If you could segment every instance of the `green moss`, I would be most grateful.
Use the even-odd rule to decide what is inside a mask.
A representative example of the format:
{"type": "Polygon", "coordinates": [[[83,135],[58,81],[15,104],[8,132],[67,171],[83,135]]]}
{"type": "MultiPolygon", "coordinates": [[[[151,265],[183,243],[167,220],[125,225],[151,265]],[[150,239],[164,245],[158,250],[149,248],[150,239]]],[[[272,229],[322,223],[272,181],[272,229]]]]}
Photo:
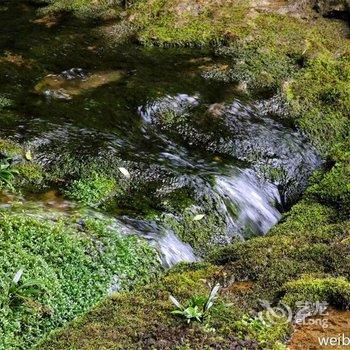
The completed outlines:
{"type": "Polygon", "coordinates": [[[116,180],[99,174],[97,172],[93,172],[92,174],[86,177],[73,181],[65,192],[65,195],[69,198],[80,202],[87,205],[94,206],[101,204],[101,202],[107,200],[115,191],[117,187],[116,180]]]}
{"type": "Polygon", "coordinates": [[[284,344],[282,344],[286,342],[287,336],[291,334],[292,328],[291,326],[285,318],[281,317],[281,319],[276,319],[276,322],[272,323],[268,323],[264,322],[257,317],[251,317],[247,315],[244,315],[243,318],[236,322],[236,326],[238,334],[242,338],[248,337],[251,339],[255,339],[262,349],[281,350],[286,348],[284,344]]]}
{"type": "Polygon", "coordinates": [[[3,215],[0,222],[0,243],[2,254],[0,260],[1,282],[1,312],[0,320],[2,332],[0,347],[4,349],[26,349],[40,338],[46,332],[61,325],[67,321],[87,310],[107,294],[107,289],[111,284],[116,283],[121,287],[126,287],[131,284],[149,280],[158,267],[157,259],[153,250],[144,242],[134,237],[122,237],[116,232],[108,230],[108,223],[90,219],[84,220],[85,224],[80,228],[75,224],[59,220],[56,224],[44,219],[36,219],[19,215],[3,215]],[[7,294],[3,292],[15,274],[20,268],[24,268],[23,282],[38,278],[45,287],[46,292],[38,296],[25,300],[23,306],[15,309],[10,306],[7,294]]]}
{"type": "Polygon", "coordinates": [[[190,207],[190,206],[195,204],[195,200],[193,199],[194,195],[193,191],[190,190],[185,188],[179,188],[181,189],[176,189],[167,195],[165,199],[162,202],[162,204],[167,211],[180,213],[190,207]]]}
{"type": "Polygon", "coordinates": [[[134,17],[133,23],[142,28],[139,37],[142,43],[149,45],[155,44],[162,45],[192,45],[201,46],[211,42],[221,41],[228,27],[239,27],[234,24],[243,23],[247,10],[246,1],[238,1],[234,4],[228,4],[218,7],[216,3],[209,1],[199,4],[191,4],[184,6],[179,2],[174,2],[170,3],[163,0],[156,0],[152,1],[141,1],[132,10],[134,17]],[[235,22],[230,21],[235,17],[235,22]]]}
{"type": "Polygon", "coordinates": [[[7,108],[12,106],[13,105],[13,101],[10,99],[4,96],[0,95],[0,111],[7,108]]]}
{"type": "Polygon", "coordinates": [[[23,155],[23,150],[21,146],[17,143],[10,140],[0,139],[0,153],[7,157],[19,157],[23,155]]]}
{"type": "Polygon", "coordinates": [[[17,178],[15,183],[15,187],[24,188],[30,188],[34,186],[41,186],[44,179],[44,174],[42,166],[38,164],[31,162],[23,162],[14,166],[14,167],[18,172],[18,178],[17,178]]]}
{"type": "MultiPolygon", "coordinates": [[[[288,88],[289,99],[294,113],[301,116],[297,122],[301,127],[310,137],[319,149],[325,152],[330,152],[335,146],[349,138],[350,127],[348,116],[350,112],[350,60],[348,54],[335,55],[334,53],[327,53],[308,60],[306,67],[302,69],[298,72],[288,88]]],[[[347,45],[345,43],[343,50],[346,50],[347,45]]]]}
{"type": "Polygon", "coordinates": [[[289,282],[284,286],[286,294],[283,298],[283,302],[293,307],[299,301],[321,302],[324,301],[328,302],[331,306],[347,309],[350,307],[350,282],[344,278],[315,278],[311,276],[305,276],[297,280],[289,282]]]}
{"type": "Polygon", "coordinates": [[[176,343],[176,349],[210,349],[214,346],[225,349],[235,343],[250,349],[255,342],[260,348],[283,349],[281,342],[285,340],[290,332],[290,325],[284,322],[268,325],[246,316],[244,308],[233,292],[228,289],[221,291],[205,323],[194,322],[188,325],[170,312],[175,308],[169,300],[169,294],[174,295],[180,301],[186,300],[195,295],[208,295],[210,289],[209,285],[213,285],[222,277],[222,269],[206,263],[193,263],[174,267],[156,282],[128,293],[119,293],[100,304],[93,310],[69,325],[62,331],[54,333],[43,343],[39,345],[41,349],[64,349],[68,348],[91,349],[99,349],[103,347],[114,349],[138,349],[152,347],[159,349],[173,348],[176,343]]]}
{"type": "Polygon", "coordinates": [[[71,12],[80,17],[84,18],[88,18],[97,19],[95,18],[109,19],[116,18],[116,17],[120,11],[119,5],[123,2],[118,0],[112,1],[107,1],[99,0],[91,2],[90,0],[35,0],[33,1],[39,4],[46,4],[47,6],[41,11],[44,13],[71,12]]]}
{"type": "Polygon", "coordinates": [[[307,193],[312,196],[317,197],[315,198],[321,202],[331,204],[342,211],[346,215],[348,213],[350,205],[350,162],[345,162],[343,163],[336,163],[333,168],[322,177],[319,181],[308,188],[307,193]]]}
{"type": "Polygon", "coordinates": [[[205,256],[208,252],[214,248],[214,246],[227,241],[226,232],[226,226],[223,218],[216,213],[198,213],[205,216],[200,220],[195,220],[197,213],[192,212],[188,207],[178,216],[168,215],[164,215],[163,219],[165,226],[170,227],[181,240],[191,245],[191,246],[198,255],[205,256]]]}
{"type": "Polygon", "coordinates": [[[269,232],[269,235],[300,235],[301,233],[307,235],[309,232],[322,230],[327,231],[327,225],[336,220],[337,215],[337,211],[325,205],[316,202],[306,201],[306,200],[300,202],[292,207],[292,209],[284,215],[282,221],[269,232]]]}
{"type": "Polygon", "coordinates": [[[138,349],[151,347],[163,349],[174,348],[175,343],[178,349],[194,348],[209,349],[214,344],[226,349],[233,341],[239,340],[233,335],[234,322],[240,319],[235,307],[228,305],[225,301],[225,296],[220,297],[214,304],[210,317],[206,324],[195,322],[188,324],[170,312],[175,308],[168,298],[170,293],[181,301],[198,294],[208,295],[210,289],[207,283],[214,278],[219,269],[212,266],[200,266],[192,265],[193,269],[181,272],[175,271],[170,271],[157,282],[136,290],[130,293],[120,293],[107,300],[86,315],[67,327],[61,332],[55,334],[39,347],[43,349],[63,349],[69,347],[84,349],[100,349],[104,347],[115,349],[138,349]],[[222,322],[223,318],[226,322],[222,322]]]}
{"type": "Polygon", "coordinates": [[[19,191],[31,191],[40,190],[44,185],[45,179],[43,167],[32,159],[27,159],[28,157],[32,158],[33,157],[30,152],[19,144],[10,140],[0,139],[0,154],[4,157],[9,159],[8,161],[10,164],[10,170],[14,172],[13,177],[12,186],[11,190],[19,191]]]}

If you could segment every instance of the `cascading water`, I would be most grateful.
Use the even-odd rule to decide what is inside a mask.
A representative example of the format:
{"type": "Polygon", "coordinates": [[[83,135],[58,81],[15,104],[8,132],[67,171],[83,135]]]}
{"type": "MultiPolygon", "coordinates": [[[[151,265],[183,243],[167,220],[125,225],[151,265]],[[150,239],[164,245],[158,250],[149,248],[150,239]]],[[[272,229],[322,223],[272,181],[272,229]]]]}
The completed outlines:
{"type": "MultiPolygon", "coordinates": [[[[13,138],[25,143],[35,154],[37,160],[44,166],[65,168],[67,159],[80,159],[82,163],[108,164],[111,176],[115,176],[121,166],[128,169],[135,178],[147,187],[149,183],[157,182],[155,197],[183,189],[190,189],[196,202],[189,210],[192,216],[202,212],[215,211],[222,219],[226,227],[224,236],[213,238],[212,244],[228,243],[235,238],[241,239],[264,234],[279,221],[281,214],[279,209],[296,198],[306,186],[307,178],[320,163],[318,156],[302,135],[285,127],[264,115],[259,115],[259,110],[252,105],[235,100],[230,103],[207,103],[200,93],[190,94],[181,93],[172,95],[168,94],[136,107],[132,118],[112,129],[107,121],[97,128],[79,119],[79,123],[72,120],[47,120],[43,117],[32,119],[31,123],[6,130],[7,134],[13,133],[13,138]],[[139,126],[134,120],[141,120],[139,126]],[[210,210],[206,204],[210,202],[210,210]]],[[[169,267],[181,261],[195,261],[199,259],[190,245],[180,240],[169,225],[156,221],[134,218],[132,214],[114,216],[115,225],[110,228],[125,234],[134,234],[144,237],[158,248],[164,266],[169,267]]],[[[97,75],[82,69],[68,69],[59,74],[47,76],[36,90],[47,98],[41,103],[75,103],[75,98],[89,88],[115,82],[126,75],[119,72],[103,76],[102,82],[94,80],[97,75]]],[[[89,212],[89,216],[96,217],[102,214],[94,209],[89,212]]],[[[181,220],[181,215],[168,213],[174,220],[181,220]]],[[[75,169],[69,169],[73,174],[75,169]]]]}
{"type": "Polygon", "coordinates": [[[209,191],[209,195],[216,203],[215,207],[225,218],[227,229],[226,243],[234,237],[244,238],[256,235],[266,234],[279,220],[281,216],[280,208],[294,200],[306,186],[308,176],[320,163],[320,159],[313,148],[305,143],[305,139],[300,133],[290,130],[264,115],[260,115],[257,109],[253,107],[236,100],[231,104],[210,105],[204,113],[198,94],[193,96],[179,94],[174,96],[166,96],[138,109],[145,124],[145,133],[154,132],[173,151],[173,141],[179,139],[190,147],[196,146],[215,154],[233,156],[237,163],[221,164],[212,164],[200,162],[189,152],[181,152],[181,157],[168,153],[163,153],[172,163],[195,172],[206,184],[205,191],[200,182],[196,182],[197,192],[209,191]],[[205,114],[212,114],[216,112],[211,121],[210,128],[220,130],[215,134],[207,130],[197,120],[200,113],[200,122],[206,118],[205,114]]]}
{"type": "Polygon", "coordinates": [[[128,232],[128,234],[135,234],[135,232],[139,235],[150,241],[161,253],[161,258],[163,265],[168,268],[180,262],[194,262],[199,260],[195,255],[191,246],[181,241],[174,233],[171,229],[162,227],[153,222],[141,220],[137,220],[124,217],[121,222],[124,227],[124,233],[126,233],[125,228],[128,232]]]}
{"type": "Polygon", "coordinates": [[[217,192],[223,205],[227,220],[230,224],[228,228],[228,233],[237,233],[243,236],[253,235],[266,234],[270,228],[278,222],[281,216],[280,212],[275,208],[276,204],[280,203],[280,196],[277,187],[269,183],[259,182],[255,174],[251,171],[242,171],[242,173],[236,177],[222,176],[216,176],[214,191],[217,192]],[[236,212],[232,213],[232,209],[230,209],[234,204],[236,212]]]}

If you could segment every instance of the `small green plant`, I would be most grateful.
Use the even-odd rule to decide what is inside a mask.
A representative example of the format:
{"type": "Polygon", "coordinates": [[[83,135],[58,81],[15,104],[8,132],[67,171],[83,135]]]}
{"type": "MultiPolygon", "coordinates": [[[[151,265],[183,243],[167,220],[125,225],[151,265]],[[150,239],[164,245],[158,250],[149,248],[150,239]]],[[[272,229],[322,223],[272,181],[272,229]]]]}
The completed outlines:
{"type": "Polygon", "coordinates": [[[286,349],[283,343],[290,333],[292,329],[291,324],[289,323],[287,318],[282,316],[278,318],[274,319],[274,322],[268,322],[264,321],[265,314],[262,313],[261,317],[256,316],[254,317],[248,315],[244,315],[241,319],[235,322],[235,331],[237,335],[240,339],[254,339],[262,349],[268,349],[279,350],[286,349]]]}
{"type": "Polygon", "coordinates": [[[1,95],[0,96],[0,110],[3,109],[10,107],[13,105],[13,101],[1,95]]]}
{"type": "Polygon", "coordinates": [[[206,316],[208,316],[209,311],[213,305],[217,297],[217,295],[220,289],[220,285],[216,284],[212,289],[208,297],[202,296],[194,296],[190,298],[184,306],[172,295],[169,297],[172,302],[177,308],[170,313],[180,316],[186,319],[189,324],[192,321],[196,321],[203,322],[206,316]]]}
{"type": "Polygon", "coordinates": [[[38,280],[29,280],[26,282],[22,283],[21,280],[24,270],[20,269],[15,274],[7,289],[7,294],[8,306],[11,308],[16,308],[20,306],[27,301],[32,300],[37,297],[42,293],[46,291],[46,289],[42,282],[38,280]]]}
{"type": "Polygon", "coordinates": [[[19,174],[18,170],[14,168],[13,167],[12,159],[10,158],[6,158],[0,161],[0,186],[3,185],[13,190],[13,181],[15,178],[15,176],[19,174]]]}

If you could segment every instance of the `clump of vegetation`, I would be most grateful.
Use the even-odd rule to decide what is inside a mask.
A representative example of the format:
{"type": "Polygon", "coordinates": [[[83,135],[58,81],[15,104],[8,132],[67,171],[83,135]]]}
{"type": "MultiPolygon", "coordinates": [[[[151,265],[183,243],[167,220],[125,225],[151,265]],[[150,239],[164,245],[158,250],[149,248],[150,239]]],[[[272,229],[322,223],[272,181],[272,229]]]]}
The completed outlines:
{"type": "Polygon", "coordinates": [[[158,258],[154,250],[145,242],[135,237],[124,237],[109,228],[109,223],[95,219],[80,218],[79,224],[64,219],[53,222],[43,218],[36,218],[19,214],[2,214],[0,225],[0,247],[2,252],[0,262],[1,287],[10,286],[10,293],[1,293],[0,327],[2,331],[0,347],[6,349],[12,348],[25,349],[32,345],[46,333],[86,311],[108,294],[108,289],[129,288],[127,287],[151,280],[160,268],[158,258]],[[14,284],[12,277],[20,266],[25,272],[22,278],[14,284]],[[40,285],[45,286],[45,292],[37,293],[34,281],[40,281],[40,285]]]}
{"type": "Polygon", "coordinates": [[[304,276],[299,279],[292,281],[286,283],[284,287],[286,293],[283,298],[283,302],[291,306],[295,306],[297,302],[303,301],[314,302],[320,302],[325,301],[335,307],[346,309],[350,309],[350,281],[343,277],[334,277],[316,278],[312,276],[304,276]]]}
{"type": "Polygon", "coordinates": [[[0,139],[0,153],[4,156],[10,158],[21,156],[23,154],[23,150],[21,146],[17,143],[13,141],[10,140],[0,139]]]}
{"type": "Polygon", "coordinates": [[[0,95],[0,112],[3,109],[10,107],[13,105],[13,101],[10,99],[4,96],[0,95]]]}
{"type": "Polygon", "coordinates": [[[333,149],[343,143],[343,152],[347,151],[344,143],[348,138],[350,133],[350,129],[348,116],[350,112],[350,96],[349,92],[350,88],[350,56],[346,53],[349,48],[349,42],[344,42],[342,47],[337,48],[333,51],[322,54],[307,60],[303,69],[299,70],[292,81],[285,89],[285,93],[293,111],[298,117],[297,122],[300,126],[310,137],[317,147],[325,153],[332,152],[333,149]]]}
{"type": "Polygon", "coordinates": [[[172,314],[180,316],[186,319],[189,324],[192,321],[196,321],[203,322],[205,318],[209,315],[209,311],[214,304],[216,298],[220,288],[220,284],[216,284],[212,289],[208,297],[204,296],[194,296],[189,299],[184,306],[177,300],[174,296],[170,295],[170,299],[176,307],[177,309],[172,311],[172,314]]]}
{"type": "Polygon", "coordinates": [[[23,283],[22,281],[23,269],[17,271],[12,280],[7,287],[2,286],[2,293],[6,295],[8,300],[8,305],[1,305],[4,307],[9,306],[10,308],[14,308],[22,306],[24,304],[30,304],[30,302],[35,302],[35,298],[41,293],[45,291],[45,287],[40,280],[30,280],[23,283]]]}
{"type": "Polygon", "coordinates": [[[71,12],[82,18],[112,18],[116,16],[115,10],[117,9],[119,4],[119,0],[113,1],[115,0],[110,1],[100,0],[92,2],[88,0],[74,0],[70,1],[62,0],[35,0],[35,2],[39,4],[43,4],[48,5],[41,11],[44,13],[71,12]]]}
{"type": "Polygon", "coordinates": [[[15,142],[8,140],[0,139],[0,155],[2,158],[0,161],[0,186],[11,190],[12,191],[34,191],[39,190],[44,187],[46,178],[43,171],[43,167],[35,161],[30,150],[26,149],[15,142]]]}
{"type": "Polygon", "coordinates": [[[96,172],[93,172],[92,174],[86,177],[75,180],[70,184],[68,188],[65,192],[68,198],[75,200],[87,205],[94,206],[98,206],[101,202],[105,200],[114,193],[117,188],[117,184],[115,179],[107,177],[96,172]]]}
{"type": "Polygon", "coordinates": [[[346,161],[344,162],[339,162],[334,165],[331,170],[323,174],[319,174],[319,176],[315,176],[314,183],[309,187],[307,191],[308,195],[315,197],[315,199],[323,203],[331,205],[338,209],[340,213],[344,213],[344,217],[346,215],[349,209],[350,205],[350,163],[346,161]]]}
{"type": "Polygon", "coordinates": [[[275,319],[273,323],[270,323],[263,320],[263,318],[257,317],[253,317],[248,315],[244,315],[240,320],[235,323],[238,336],[243,339],[248,337],[251,339],[255,339],[258,345],[263,349],[282,350],[286,349],[286,346],[284,344],[291,333],[292,327],[284,317],[280,317],[279,319],[275,319]]]}
{"type": "Polygon", "coordinates": [[[14,190],[13,183],[15,179],[15,178],[19,173],[19,171],[13,166],[12,159],[10,158],[6,158],[0,161],[0,187],[6,187],[12,190],[14,190]]]}
{"type": "Polygon", "coordinates": [[[190,244],[198,255],[203,256],[207,255],[216,245],[226,240],[226,225],[223,217],[214,211],[207,214],[198,214],[189,207],[184,210],[178,215],[164,215],[162,220],[166,226],[169,226],[182,241],[190,244]],[[200,217],[200,220],[196,220],[196,217],[200,217]]]}

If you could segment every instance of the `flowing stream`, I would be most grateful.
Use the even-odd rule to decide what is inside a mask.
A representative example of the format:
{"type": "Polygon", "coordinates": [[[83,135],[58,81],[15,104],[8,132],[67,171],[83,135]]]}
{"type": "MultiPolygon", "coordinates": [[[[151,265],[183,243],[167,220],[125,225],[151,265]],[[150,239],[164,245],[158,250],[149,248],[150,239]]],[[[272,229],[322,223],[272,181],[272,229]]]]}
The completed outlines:
{"type": "MultiPolygon", "coordinates": [[[[129,200],[138,202],[150,199],[150,206],[158,212],[158,216],[165,214],[175,220],[180,219],[180,213],[157,206],[157,197],[160,201],[170,194],[188,190],[193,200],[187,212],[196,220],[200,221],[215,212],[224,225],[224,234],[213,238],[213,245],[265,234],[279,221],[282,212],[299,198],[312,171],[320,165],[321,161],[315,150],[299,132],[280,123],[261,107],[261,100],[248,98],[240,93],[233,84],[218,83],[205,78],[205,72],[211,67],[222,64],[216,57],[195,50],[145,49],[132,45],[122,45],[106,49],[98,46],[100,35],[93,24],[87,25],[73,19],[51,27],[35,21],[36,9],[30,6],[5,2],[0,11],[0,22],[4,24],[0,30],[0,95],[12,100],[11,106],[0,111],[0,137],[20,142],[32,151],[36,160],[49,171],[60,170],[67,181],[77,175],[75,169],[92,163],[114,177],[121,166],[131,173],[130,183],[139,186],[147,192],[129,200]],[[10,27],[5,25],[10,17],[13,22],[15,12],[19,13],[10,27]]],[[[146,238],[160,250],[163,264],[168,267],[180,261],[195,261],[200,258],[190,245],[179,238],[171,226],[124,206],[115,205],[115,211],[96,208],[84,209],[92,216],[105,216],[116,221],[110,228],[126,234],[136,234],[146,238]]],[[[49,197],[33,195],[18,198],[3,196],[1,210],[14,210],[19,207],[34,215],[74,215],[82,207],[50,192],[49,197]]]]}

